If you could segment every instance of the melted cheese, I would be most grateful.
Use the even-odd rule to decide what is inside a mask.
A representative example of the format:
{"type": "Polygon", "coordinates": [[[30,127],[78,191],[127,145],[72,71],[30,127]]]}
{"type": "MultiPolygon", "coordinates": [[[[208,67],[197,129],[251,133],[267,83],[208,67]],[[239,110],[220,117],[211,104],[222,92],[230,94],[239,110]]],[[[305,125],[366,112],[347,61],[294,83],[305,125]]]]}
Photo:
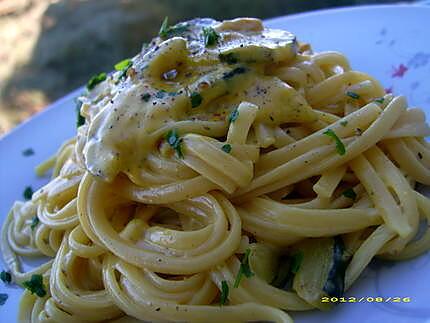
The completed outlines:
{"type": "Polygon", "coordinates": [[[161,130],[176,122],[191,120],[219,121],[223,123],[226,130],[228,123],[228,116],[241,102],[246,101],[258,105],[257,122],[274,126],[289,122],[312,122],[318,118],[313,110],[296,90],[275,76],[268,74],[274,65],[288,64],[295,58],[297,45],[294,35],[285,31],[264,29],[259,19],[243,18],[220,23],[209,19],[198,19],[186,23],[187,31],[168,39],[155,38],[151,44],[132,60],[133,64],[126,76],[120,78],[121,72],[110,75],[106,81],[100,84],[85,97],[81,98],[83,103],[82,112],[87,121],[84,129],[79,131],[80,146],[83,147],[83,159],[87,168],[91,173],[108,181],[112,181],[119,172],[127,172],[133,177],[138,177],[139,166],[151,150],[156,149],[157,142],[164,134],[161,130]],[[212,46],[205,46],[202,30],[206,27],[211,27],[220,35],[217,44],[212,46]],[[193,104],[193,95],[196,100],[193,104]]]}

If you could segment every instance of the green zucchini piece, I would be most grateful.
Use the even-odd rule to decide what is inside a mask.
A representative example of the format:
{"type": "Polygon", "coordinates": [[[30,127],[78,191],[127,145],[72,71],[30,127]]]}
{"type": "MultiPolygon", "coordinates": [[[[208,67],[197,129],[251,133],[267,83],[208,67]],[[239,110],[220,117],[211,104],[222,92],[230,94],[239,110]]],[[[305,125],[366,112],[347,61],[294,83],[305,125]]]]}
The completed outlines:
{"type": "Polygon", "coordinates": [[[269,64],[284,63],[293,60],[297,54],[297,41],[294,35],[285,31],[270,31],[266,30],[263,30],[261,35],[251,33],[244,39],[233,37],[228,40],[224,39],[222,43],[219,47],[220,53],[219,59],[228,64],[234,64],[239,62],[243,62],[248,64],[255,63],[262,63],[269,64]]]}
{"type": "Polygon", "coordinates": [[[293,288],[299,296],[309,303],[322,310],[331,309],[332,303],[322,303],[321,300],[323,296],[333,297],[342,297],[344,290],[344,281],[346,265],[344,254],[344,244],[340,237],[330,238],[307,239],[295,245],[294,250],[303,252],[303,260],[299,269],[294,277],[293,288]]]}
{"type": "Polygon", "coordinates": [[[277,273],[274,279],[271,284],[276,287],[285,290],[291,290],[294,277],[300,268],[304,256],[303,252],[299,251],[291,255],[280,257],[277,273]]]}
{"type": "Polygon", "coordinates": [[[292,286],[293,275],[291,271],[291,257],[287,256],[282,256],[279,261],[279,264],[276,276],[275,277],[271,284],[275,287],[286,290],[290,290],[292,286]]]}
{"type": "Polygon", "coordinates": [[[332,264],[331,268],[329,272],[328,277],[323,289],[330,297],[342,297],[344,292],[344,282],[346,266],[347,263],[344,258],[345,248],[342,238],[338,236],[334,237],[332,264]]]}
{"type": "Polygon", "coordinates": [[[249,257],[249,265],[252,272],[256,274],[260,278],[270,284],[276,276],[279,262],[279,256],[278,252],[275,248],[263,243],[254,243],[249,245],[251,251],[249,257]]]}

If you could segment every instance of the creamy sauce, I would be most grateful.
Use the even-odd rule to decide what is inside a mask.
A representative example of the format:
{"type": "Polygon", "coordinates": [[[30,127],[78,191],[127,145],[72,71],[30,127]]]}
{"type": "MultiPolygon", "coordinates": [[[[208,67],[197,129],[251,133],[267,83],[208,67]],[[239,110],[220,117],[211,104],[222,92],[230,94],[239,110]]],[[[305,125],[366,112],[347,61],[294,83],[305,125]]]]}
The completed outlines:
{"type": "Polygon", "coordinates": [[[108,181],[112,181],[119,172],[126,172],[138,177],[137,170],[147,154],[156,148],[157,141],[164,135],[160,129],[169,129],[175,122],[191,120],[217,121],[223,122],[225,130],[228,125],[228,116],[243,100],[256,104],[259,108],[256,121],[272,125],[278,125],[288,122],[308,122],[316,120],[316,115],[304,99],[289,85],[268,73],[274,65],[286,65],[296,58],[297,44],[294,35],[285,31],[265,29],[259,19],[243,18],[220,23],[210,19],[199,19],[190,21],[184,24],[186,30],[167,39],[156,38],[138,55],[132,59],[132,64],[124,77],[122,72],[117,72],[109,76],[107,80],[98,85],[80,100],[83,102],[81,112],[86,118],[86,124],[80,129],[78,139],[83,150],[83,158],[86,167],[91,173],[108,181]],[[206,27],[212,27],[219,36],[217,43],[206,47],[202,31],[206,27]]]}

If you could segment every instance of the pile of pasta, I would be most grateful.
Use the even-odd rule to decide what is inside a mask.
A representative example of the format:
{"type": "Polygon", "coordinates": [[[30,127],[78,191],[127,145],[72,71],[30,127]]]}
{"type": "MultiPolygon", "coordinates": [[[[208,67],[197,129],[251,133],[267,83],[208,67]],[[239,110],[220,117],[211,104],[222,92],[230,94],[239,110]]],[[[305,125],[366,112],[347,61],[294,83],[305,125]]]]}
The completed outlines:
{"type": "Polygon", "coordinates": [[[16,202],[3,226],[1,248],[4,259],[16,283],[23,284],[35,275],[42,275],[46,293],[41,297],[29,290],[24,291],[19,312],[19,322],[124,322],[139,321],[237,322],[254,321],[292,322],[288,312],[328,307],[320,301],[323,296],[340,295],[352,285],[375,256],[393,260],[409,259],[426,251],[430,245],[429,229],[415,240],[421,222],[430,218],[430,200],[417,191],[418,184],[430,185],[430,147],[424,138],[430,134],[422,109],[409,108],[404,97],[387,94],[378,82],[367,74],[352,70],[346,58],[338,52],[314,53],[308,44],[299,42],[287,32],[265,29],[258,19],[241,18],[220,23],[209,19],[196,20],[169,27],[166,20],[158,37],[136,57],[123,63],[117,72],[92,79],[84,96],[80,98],[80,113],[85,120],[76,137],[64,143],[57,154],[38,168],[40,174],[52,168],[52,179],[26,202],[16,202]],[[29,272],[22,272],[20,257],[49,256],[50,260],[29,272]],[[35,215],[40,222],[34,226],[35,215]]]}

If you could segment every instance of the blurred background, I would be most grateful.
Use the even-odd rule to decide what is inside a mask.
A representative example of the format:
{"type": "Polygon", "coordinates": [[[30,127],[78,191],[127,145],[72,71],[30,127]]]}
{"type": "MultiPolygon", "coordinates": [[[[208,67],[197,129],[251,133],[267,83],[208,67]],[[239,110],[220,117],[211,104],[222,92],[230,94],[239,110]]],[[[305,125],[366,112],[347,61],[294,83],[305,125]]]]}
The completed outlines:
{"type": "Polygon", "coordinates": [[[0,0],[0,136],[50,103],[85,83],[95,73],[112,70],[113,64],[126,57],[134,56],[140,49],[143,43],[148,42],[158,31],[164,17],[169,15],[169,22],[173,24],[177,21],[206,16],[221,19],[243,16],[266,18],[325,8],[356,5],[389,3],[396,2],[391,0],[320,0],[314,1],[296,0],[134,0],[0,0]]]}

